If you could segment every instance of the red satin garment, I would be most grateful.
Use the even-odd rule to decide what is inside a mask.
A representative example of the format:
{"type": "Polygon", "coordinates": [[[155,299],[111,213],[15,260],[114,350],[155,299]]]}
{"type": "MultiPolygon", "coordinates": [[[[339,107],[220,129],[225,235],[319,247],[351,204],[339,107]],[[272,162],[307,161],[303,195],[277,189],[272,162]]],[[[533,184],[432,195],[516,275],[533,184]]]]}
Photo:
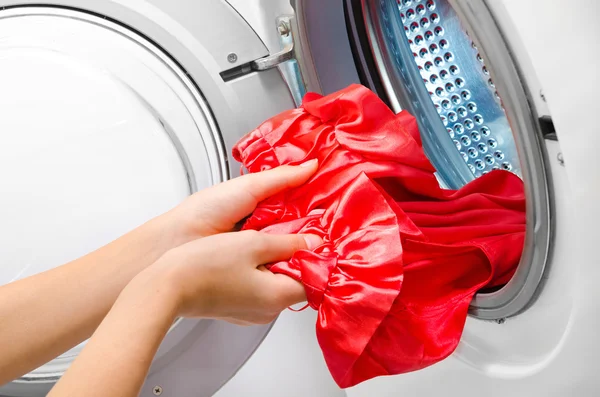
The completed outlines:
{"type": "Polygon", "coordinates": [[[340,387],[349,387],[376,376],[402,373],[420,369],[442,360],[454,351],[460,339],[472,296],[481,288],[502,285],[510,279],[520,259],[525,233],[525,203],[522,182],[516,175],[497,170],[479,178],[457,191],[441,189],[434,175],[435,170],[422,151],[416,120],[406,112],[396,115],[372,92],[361,86],[352,86],[325,97],[308,93],[301,108],[285,112],[267,121],[242,139],[233,150],[234,157],[253,173],[287,164],[297,165],[314,158],[319,159],[319,170],[307,183],[274,196],[261,203],[243,227],[271,233],[312,233],[323,237],[324,244],[313,251],[298,251],[289,261],[272,264],[269,270],[287,275],[303,282],[310,307],[318,310],[317,337],[331,374],[340,387]]]}

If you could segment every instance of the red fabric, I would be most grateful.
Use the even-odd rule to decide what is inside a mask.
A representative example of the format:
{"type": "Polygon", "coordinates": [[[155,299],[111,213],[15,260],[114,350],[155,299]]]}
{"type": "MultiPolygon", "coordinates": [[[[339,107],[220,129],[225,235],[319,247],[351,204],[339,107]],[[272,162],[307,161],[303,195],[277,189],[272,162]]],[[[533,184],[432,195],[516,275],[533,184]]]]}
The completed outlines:
{"type": "Polygon", "coordinates": [[[299,251],[290,261],[272,264],[271,271],[291,276],[304,284],[310,306],[318,311],[317,336],[329,369],[339,386],[348,387],[377,376],[418,370],[441,360],[453,352],[459,342],[472,296],[482,287],[501,285],[510,279],[520,259],[525,233],[525,204],[522,181],[516,176],[505,171],[495,171],[481,177],[457,191],[441,189],[434,175],[434,169],[422,151],[416,120],[406,112],[396,115],[373,93],[361,86],[353,86],[328,96],[306,95],[302,107],[285,112],[267,121],[241,140],[232,153],[251,173],[287,164],[299,164],[313,158],[319,158],[319,171],[305,184],[261,202],[244,227],[271,233],[312,233],[323,237],[324,244],[313,251],[299,251]]]}

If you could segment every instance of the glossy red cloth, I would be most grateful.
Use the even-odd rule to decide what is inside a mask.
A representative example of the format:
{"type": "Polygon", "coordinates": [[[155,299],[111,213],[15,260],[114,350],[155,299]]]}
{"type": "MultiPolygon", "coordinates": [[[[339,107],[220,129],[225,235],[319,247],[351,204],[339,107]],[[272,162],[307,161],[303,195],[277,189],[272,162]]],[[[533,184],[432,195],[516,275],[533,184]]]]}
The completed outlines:
{"type": "Polygon", "coordinates": [[[308,93],[301,108],[285,112],[267,121],[245,137],[234,148],[233,155],[252,173],[286,164],[299,164],[313,158],[319,158],[319,170],[306,184],[274,196],[259,205],[244,227],[271,233],[312,233],[323,237],[324,244],[313,251],[299,251],[290,261],[272,264],[271,271],[291,276],[304,284],[310,306],[318,311],[317,337],[329,369],[339,386],[348,387],[376,376],[414,371],[440,361],[453,352],[459,342],[473,294],[483,287],[500,285],[509,280],[520,259],[525,234],[525,203],[522,181],[510,172],[495,171],[479,178],[458,191],[441,189],[434,175],[434,169],[422,151],[416,120],[406,112],[396,115],[374,94],[362,86],[353,86],[325,97],[308,93]]]}

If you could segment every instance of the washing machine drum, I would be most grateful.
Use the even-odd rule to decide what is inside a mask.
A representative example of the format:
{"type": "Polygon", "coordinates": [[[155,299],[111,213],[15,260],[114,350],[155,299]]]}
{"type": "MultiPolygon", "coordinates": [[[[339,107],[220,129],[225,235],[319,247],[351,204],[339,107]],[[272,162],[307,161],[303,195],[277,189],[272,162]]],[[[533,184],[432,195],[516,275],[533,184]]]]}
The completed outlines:
{"type": "MultiPolygon", "coordinates": [[[[193,192],[224,180],[227,174],[226,159],[215,121],[199,90],[174,61],[155,45],[131,30],[101,18],[79,12],[48,8],[42,10],[18,8],[0,13],[0,182],[2,189],[0,212],[0,285],[41,272],[79,257],[107,243],[151,218],[172,208],[193,192]]],[[[236,371],[264,336],[265,328],[243,332],[212,321],[180,320],[172,328],[156,358],[159,367],[178,359],[182,364],[171,365],[173,371],[193,361],[193,351],[202,351],[214,364],[197,375],[205,381],[189,382],[187,386],[213,392],[236,371]],[[174,350],[188,352],[188,358],[180,353],[168,355],[174,350]]],[[[0,390],[0,395],[21,396],[44,395],[67,368],[82,348],[78,346],[0,390]]]]}

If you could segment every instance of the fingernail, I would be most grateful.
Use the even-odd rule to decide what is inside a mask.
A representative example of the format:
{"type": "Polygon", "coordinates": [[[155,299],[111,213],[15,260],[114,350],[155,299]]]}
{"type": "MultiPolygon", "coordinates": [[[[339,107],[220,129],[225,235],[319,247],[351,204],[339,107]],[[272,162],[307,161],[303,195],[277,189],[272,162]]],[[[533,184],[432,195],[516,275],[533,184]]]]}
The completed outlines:
{"type": "Polygon", "coordinates": [[[319,160],[315,158],[307,161],[299,165],[299,167],[307,168],[308,167],[314,166],[314,164],[319,160]]]}
{"type": "Polygon", "coordinates": [[[319,246],[323,243],[322,239],[318,236],[316,235],[308,234],[303,236],[306,243],[307,247],[308,250],[312,250],[319,246]]]}

